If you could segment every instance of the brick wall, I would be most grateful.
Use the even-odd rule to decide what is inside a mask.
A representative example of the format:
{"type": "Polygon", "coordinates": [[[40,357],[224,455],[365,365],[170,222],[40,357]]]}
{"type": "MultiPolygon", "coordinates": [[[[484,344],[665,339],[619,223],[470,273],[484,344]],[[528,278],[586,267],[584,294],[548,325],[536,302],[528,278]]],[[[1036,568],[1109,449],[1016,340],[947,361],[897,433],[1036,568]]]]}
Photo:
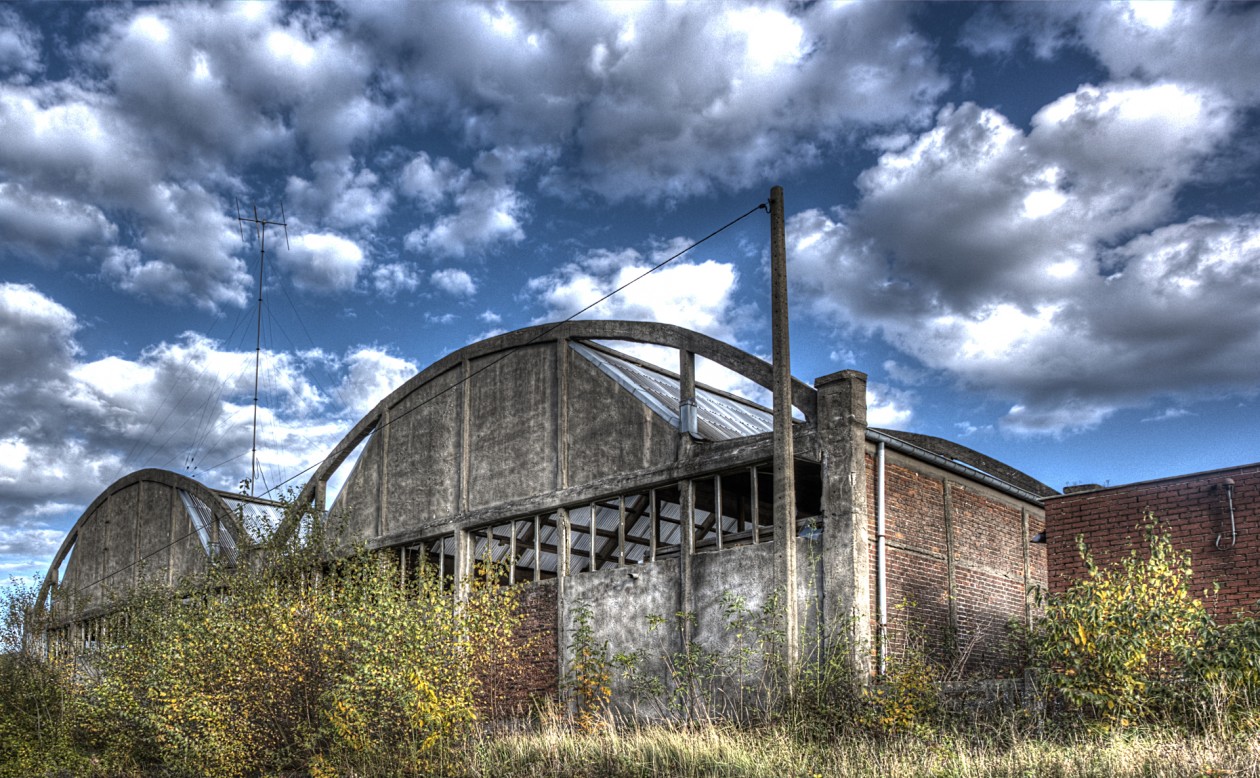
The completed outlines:
{"type": "MultiPolygon", "coordinates": [[[[999,675],[1014,669],[1005,650],[1008,621],[1026,619],[1026,586],[1045,582],[1045,546],[1024,542],[1045,527],[1040,509],[893,451],[885,451],[885,525],[889,655],[894,658],[905,651],[908,641],[915,641],[931,657],[971,675],[999,675]]],[[[874,456],[867,456],[872,618],[877,618],[875,519],[877,509],[874,456]]]]}
{"type": "Polygon", "coordinates": [[[491,718],[511,718],[528,714],[535,699],[558,699],[557,588],[555,580],[519,584],[514,587],[519,597],[519,606],[523,619],[513,636],[514,643],[523,649],[516,663],[499,663],[483,669],[479,676],[482,683],[477,705],[491,718]]]}
{"type": "Polygon", "coordinates": [[[1142,526],[1146,511],[1153,512],[1167,530],[1176,548],[1191,552],[1193,569],[1192,590],[1198,595],[1215,581],[1222,586],[1218,595],[1203,600],[1218,618],[1229,619],[1235,611],[1252,607],[1260,597],[1260,464],[1063,495],[1046,500],[1050,590],[1060,592],[1086,573],[1076,546],[1076,536],[1083,536],[1099,566],[1107,564],[1144,545],[1142,526]],[[1234,507],[1237,542],[1230,548],[1229,503],[1224,483],[1232,477],[1234,484],[1234,507]],[[1220,550],[1215,546],[1218,535],[1222,535],[1220,550]]]}

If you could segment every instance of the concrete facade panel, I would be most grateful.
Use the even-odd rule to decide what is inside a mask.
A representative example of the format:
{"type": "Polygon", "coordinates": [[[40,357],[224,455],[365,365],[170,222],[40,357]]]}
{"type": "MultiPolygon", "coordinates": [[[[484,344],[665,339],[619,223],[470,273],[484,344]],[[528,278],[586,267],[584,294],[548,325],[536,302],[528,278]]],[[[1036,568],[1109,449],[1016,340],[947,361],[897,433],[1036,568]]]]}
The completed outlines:
{"type": "Polygon", "coordinates": [[[628,472],[668,464],[677,457],[678,432],[644,403],[599,370],[587,360],[571,354],[569,360],[569,378],[567,427],[569,439],[567,450],[569,483],[585,483],[610,474],[628,472]]]}
{"type": "Polygon", "coordinates": [[[379,429],[369,437],[342,488],[329,509],[329,515],[339,531],[344,531],[347,539],[353,541],[370,539],[377,534],[377,524],[381,467],[383,459],[383,433],[379,429]]]}
{"type": "Polygon", "coordinates": [[[468,507],[473,510],[525,495],[541,493],[559,488],[557,438],[558,378],[556,368],[556,345],[550,344],[523,347],[504,358],[502,354],[492,354],[470,363],[474,376],[468,384],[471,395],[469,404],[470,450],[468,507]]]}
{"type": "Polygon", "coordinates": [[[421,387],[389,410],[388,455],[385,459],[385,504],[382,531],[389,532],[426,527],[457,512],[460,472],[461,390],[452,388],[462,377],[460,369],[447,372],[421,387]]]}

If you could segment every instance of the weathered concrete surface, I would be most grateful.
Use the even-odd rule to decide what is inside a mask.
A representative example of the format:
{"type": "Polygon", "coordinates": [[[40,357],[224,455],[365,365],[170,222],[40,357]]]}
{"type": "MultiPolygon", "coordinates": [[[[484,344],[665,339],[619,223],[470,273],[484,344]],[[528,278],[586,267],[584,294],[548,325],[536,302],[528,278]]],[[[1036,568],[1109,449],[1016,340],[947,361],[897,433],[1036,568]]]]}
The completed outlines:
{"type": "Polygon", "coordinates": [[[613,382],[585,358],[569,359],[569,382],[567,428],[569,435],[567,458],[569,484],[584,484],[611,474],[632,472],[665,465],[675,460],[677,448],[677,432],[644,403],[613,382]]]}
{"type": "Polygon", "coordinates": [[[57,583],[57,601],[52,603],[54,619],[68,618],[103,607],[112,592],[126,591],[143,576],[172,584],[184,578],[205,573],[209,559],[178,493],[180,489],[198,498],[210,508],[219,523],[241,541],[245,536],[234,514],[216,492],[182,475],[150,468],[124,476],[101,493],[74,524],[54,558],[40,590],[37,605],[46,607],[57,583]],[[60,582],[57,573],[65,566],[60,582]]]}
{"type": "Polygon", "coordinates": [[[867,497],[865,473],[866,375],[858,371],[847,370],[815,379],[818,390],[818,439],[822,452],[824,525],[823,578],[827,596],[823,603],[823,616],[826,632],[835,631],[849,648],[852,663],[862,678],[870,671],[870,564],[867,497]]]}
{"type": "MultiPolygon", "coordinates": [[[[742,669],[745,674],[719,680],[706,690],[710,700],[729,714],[741,698],[740,686],[759,687],[766,651],[780,650],[770,632],[782,629],[783,589],[779,586],[778,543],[761,543],[699,553],[691,557],[694,623],[690,639],[702,650],[719,655],[725,667],[742,669]],[[773,598],[781,605],[765,620],[759,614],[773,598]],[[742,617],[748,625],[737,629],[731,621],[742,617]]],[[[638,654],[638,671],[649,677],[669,679],[669,661],[678,662],[677,655],[687,649],[678,617],[682,560],[672,557],[641,565],[604,569],[567,578],[560,603],[560,646],[565,668],[571,662],[578,613],[588,612],[596,646],[607,644],[609,654],[638,654]]],[[[821,543],[797,538],[794,543],[800,561],[794,591],[800,617],[804,654],[810,656],[816,643],[817,615],[824,594],[820,587],[821,543]]],[[[664,700],[636,698],[624,677],[615,676],[612,701],[619,712],[650,717],[673,715],[664,700]]],[[[762,704],[756,693],[743,697],[743,703],[752,706],[762,704]]]]}

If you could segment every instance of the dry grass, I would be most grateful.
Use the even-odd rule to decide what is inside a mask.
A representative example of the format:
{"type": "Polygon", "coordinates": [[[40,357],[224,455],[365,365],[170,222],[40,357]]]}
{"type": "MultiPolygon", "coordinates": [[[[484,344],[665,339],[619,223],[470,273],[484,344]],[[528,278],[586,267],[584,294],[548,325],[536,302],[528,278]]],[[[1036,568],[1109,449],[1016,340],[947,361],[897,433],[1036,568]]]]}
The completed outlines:
{"type": "Polygon", "coordinates": [[[1216,739],[1184,737],[1150,732],[1056,742],[1009,736],[978,743],[945,736],[895,739],[847,738],[831,742],[800,741],[781,729],[685,728],[653,727],[629,731],[610,730],[581,736],[555,727],[536,732],[488,737],[473,746],[459,772],[480,778],[546,775],[579,778],[649,776],[711,776],[783,778],[813,778],[817,776],[949,776],[953,777],[1028,776],[1260,776],[1260,744],[1253,738],[1216,739]]]}

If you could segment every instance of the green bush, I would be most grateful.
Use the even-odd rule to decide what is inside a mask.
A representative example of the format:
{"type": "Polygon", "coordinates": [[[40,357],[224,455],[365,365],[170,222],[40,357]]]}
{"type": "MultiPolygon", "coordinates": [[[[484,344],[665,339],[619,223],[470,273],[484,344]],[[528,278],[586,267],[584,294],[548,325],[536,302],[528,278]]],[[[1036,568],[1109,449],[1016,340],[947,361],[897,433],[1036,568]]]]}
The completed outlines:
{"type": "Polygon", "coordinates": [[[297,541],[232,570],[215,569],[202,580],[175,591],[155,584],[123,593],[107,620],[100,646],[77,657],[75,675],[53,687],[66,702],[67,727],[97,775],[135,774],[156,767],[170,775],[245,776],[296,770],[311,774],[430,774],[440,771],[477,722],[486,695],[475,669],[493,663],[512,663],[520,652],[512,636],[520,620],[514,591],[491,583],[497,576],[470,576],[455,596],[453,581],[423,567],[403,586],[396,563],[364,550],[343,557],[316,527],[308,526],[297,541]]]}
{"type": "Polygon", "coordinates": [[[37,587],[13,579],[0,593],[0,722],[0,776],[28,776],[59,772],[80,773],[83,767],[69,736],[65,692],[69,665],[45,658],[43,642],[29,642],[28,637],[41,631],[40,615],[35,610],[37,587]]]}
{"type": "Polygon", "coordinates": [[[1255,618],[1241,616],[1234,624],[1219,626],[1189,588],[1192,572],[1190,553],[1177,550],[1155,518],[1148,514],[1144,524],[1145,552],[1134,549],[1125,557],[1107,568],[1097,566],[1083,540],[1077,539],[1087,576],[1063,593],[1046,597],[1044,616],[1029,633],[1030,663],[1050,693],[1059,699],[1068,713],[1107,728],[1141,722],[1193,723],[1209,707],[1216,716],[1253,708],[1260,700],[1260,627],[1255,618]]]}

